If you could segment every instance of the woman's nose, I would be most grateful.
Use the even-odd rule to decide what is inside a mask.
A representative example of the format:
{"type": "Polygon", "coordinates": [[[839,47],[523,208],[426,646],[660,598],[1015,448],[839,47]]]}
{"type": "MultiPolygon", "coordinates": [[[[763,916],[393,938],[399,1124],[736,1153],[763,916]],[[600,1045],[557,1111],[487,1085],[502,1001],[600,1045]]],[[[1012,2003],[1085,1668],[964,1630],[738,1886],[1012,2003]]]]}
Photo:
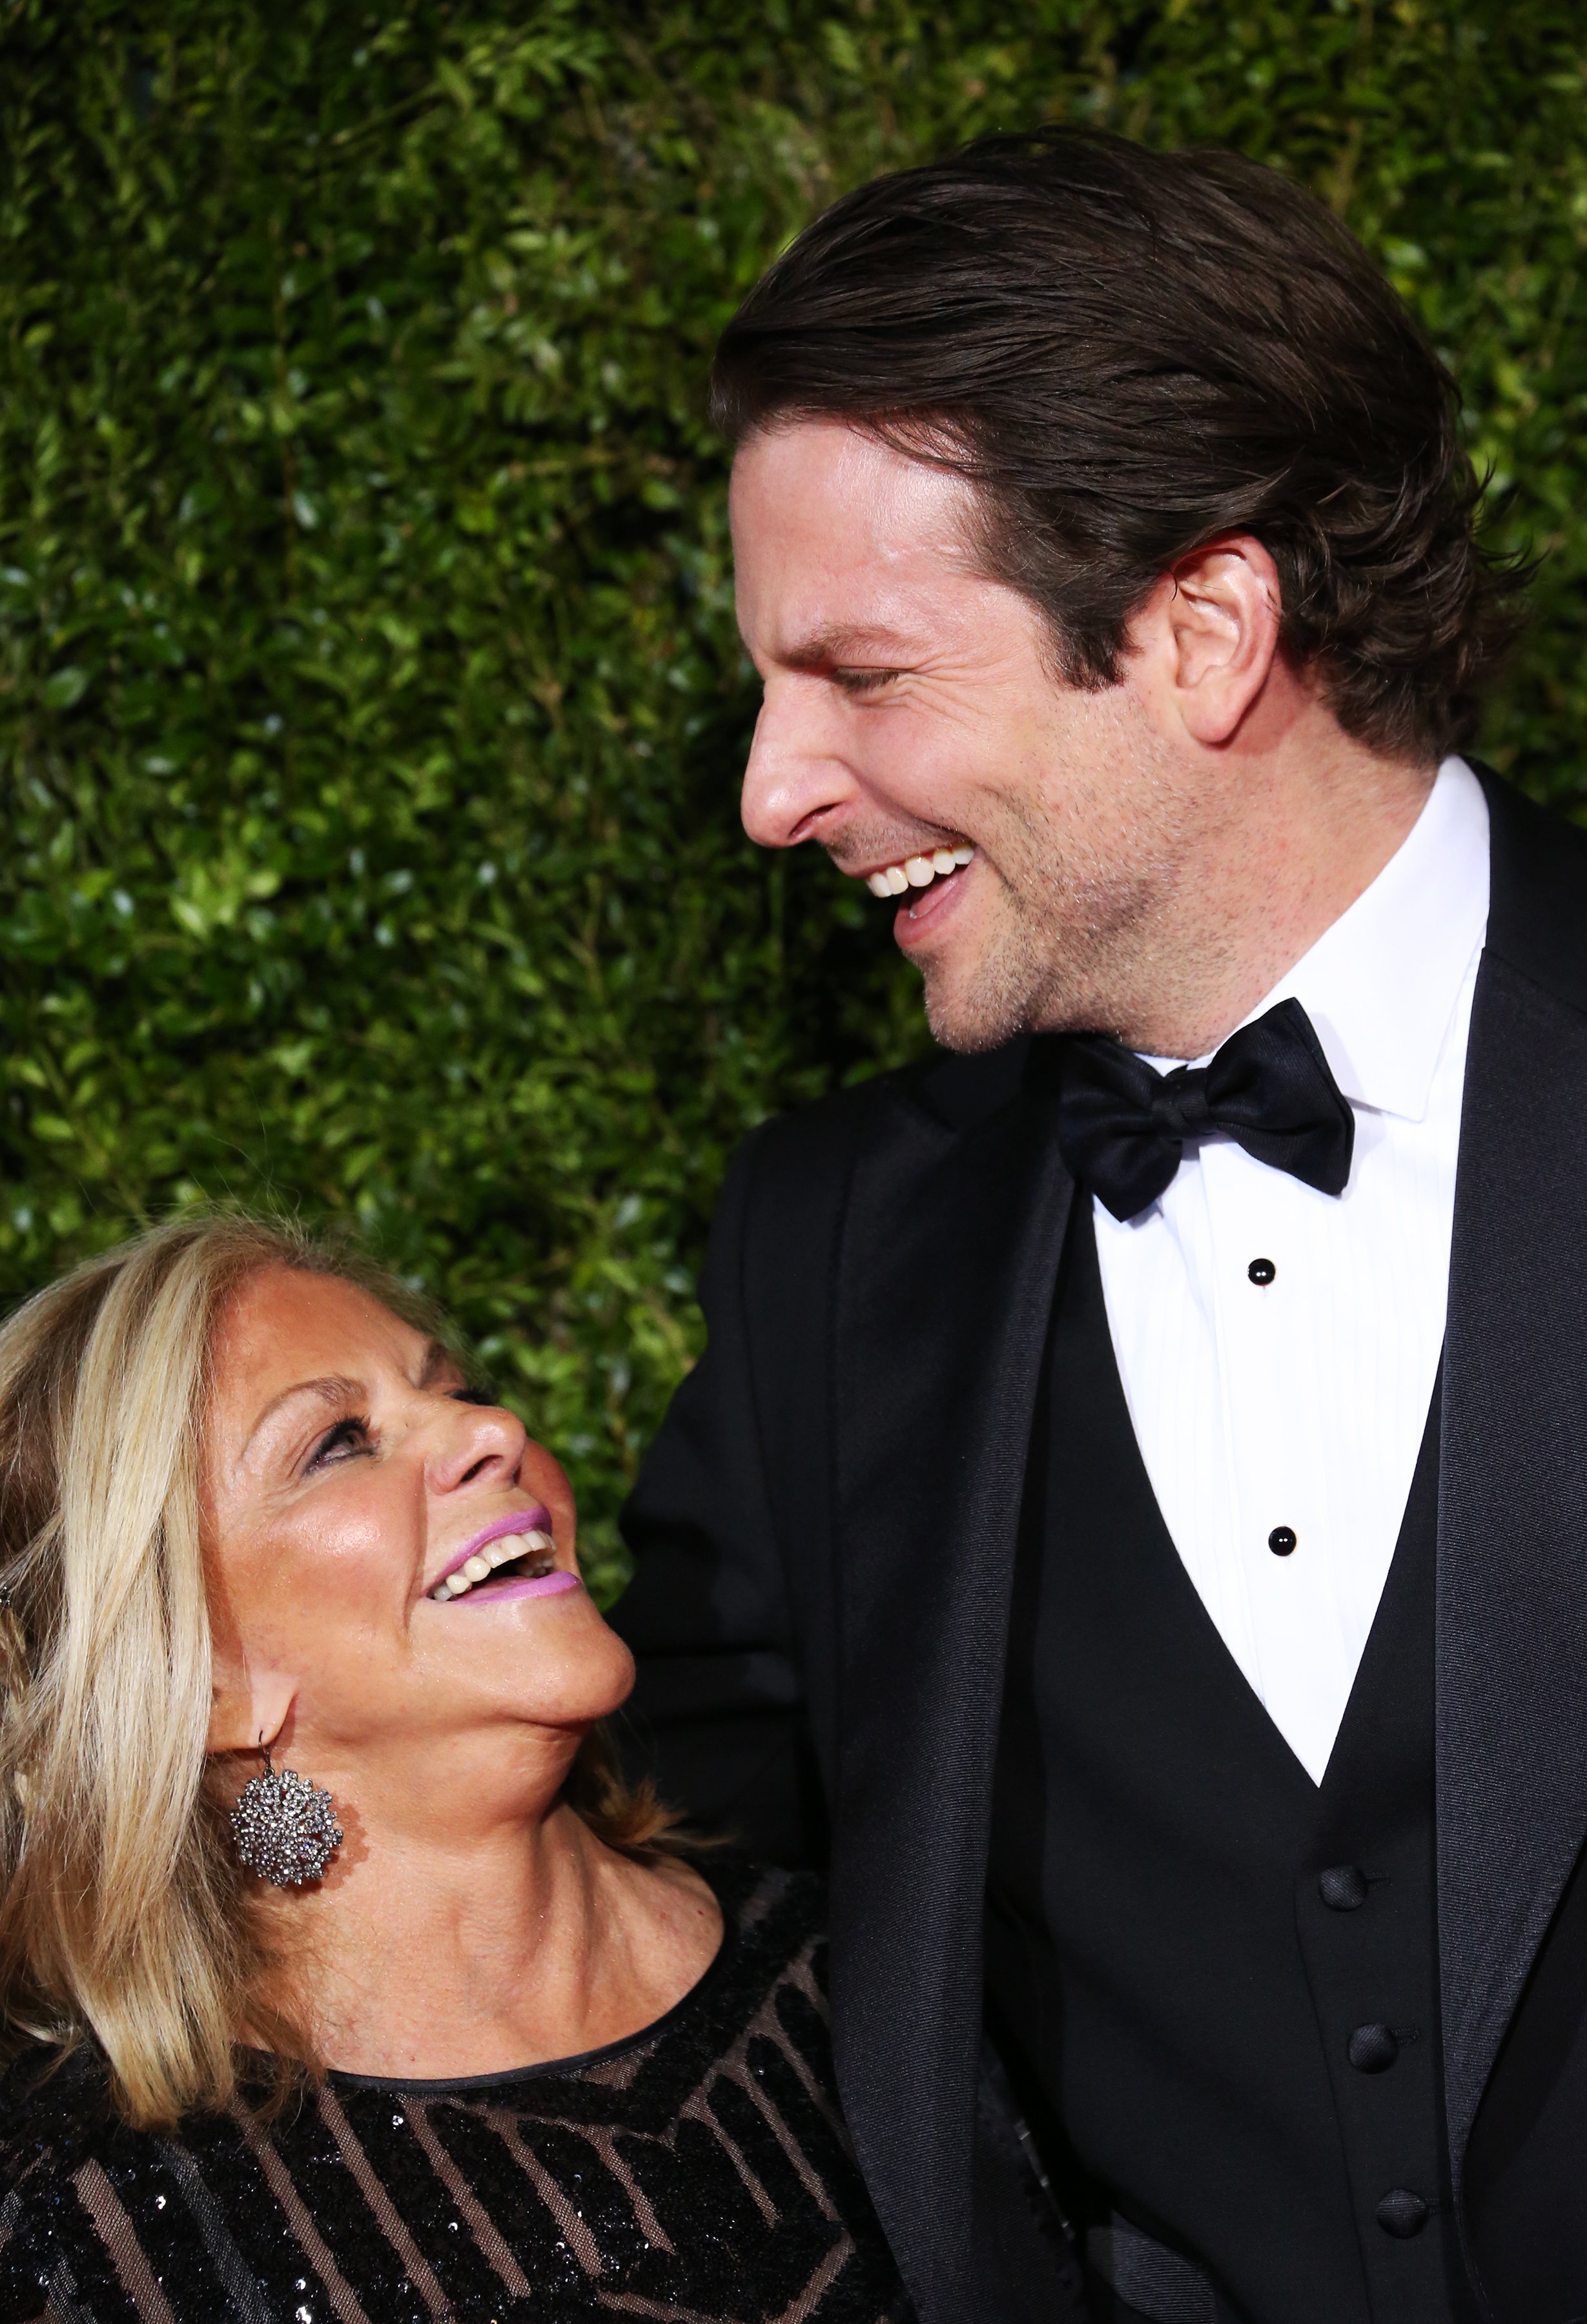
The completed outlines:
{"type": "Polygon", "coordinates": [[[444,1492],[491,1478],[505,1482],[516,1477],[528,1439],[523,1424],[506,1409],[456,1402],[449,1408],[451,1416],[432,1449],[428,1467],[433,1489],[444,1492]]]}

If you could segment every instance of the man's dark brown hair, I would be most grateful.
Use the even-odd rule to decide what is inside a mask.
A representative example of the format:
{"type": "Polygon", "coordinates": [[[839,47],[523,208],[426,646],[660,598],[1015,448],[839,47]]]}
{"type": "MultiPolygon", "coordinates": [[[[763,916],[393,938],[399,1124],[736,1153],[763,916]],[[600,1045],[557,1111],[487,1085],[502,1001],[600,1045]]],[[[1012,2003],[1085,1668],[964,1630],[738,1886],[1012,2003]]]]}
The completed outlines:
{"type": "Polygon", "coordinates": [[[1459,438],[1455,386],[1420,329],[1358,244],[1311,194],[1277,173],[1228,151],[1157,152],[1109,134],[1051,130],[982,139],[952,158],[876,180],[835,203],[769,271],[722,336],[713,373],[712,413],[733,439],[785,420],[839,418],[962,474],[976,486],[980,554],[988,573],[1022,591],[1049,619],[1065,678],[1094,687],[1116,681],[1127,625],[1162,573],[1190,549],[1240,531],[1265,544],[1281,576],[1283,649],[1296,666],[1315,669],[1343,730],[1383,753],[1435,759],[1469,733],[1483,681],[1511,632],[1516,569],[1484,553],[1473,535],[1480,487],[1459,438]]]}

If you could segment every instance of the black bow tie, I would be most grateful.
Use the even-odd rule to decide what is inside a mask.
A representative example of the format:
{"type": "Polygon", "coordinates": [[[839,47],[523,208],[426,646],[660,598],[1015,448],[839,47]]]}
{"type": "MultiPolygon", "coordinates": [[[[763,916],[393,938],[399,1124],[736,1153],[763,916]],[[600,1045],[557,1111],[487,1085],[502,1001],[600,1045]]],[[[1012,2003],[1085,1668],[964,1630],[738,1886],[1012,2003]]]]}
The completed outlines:
{"type": "Polygon", "coordinates": [[[1067,1166],[1121,1221],[1132,1217],[1163,1194],[1179,1168],[1185,1141],[1221,1130],[1257,1159],[1335,1196],[1348,1181],[1353,1143],[1354,1116],[1334,1081],[1306,1010],[1288,998],[1229,1038],[1204,1067],[1180,1066],[1164,1075],[1110,1036],[1068,1036],[1059,1046],[1059,1142],[1067,1166]]]}

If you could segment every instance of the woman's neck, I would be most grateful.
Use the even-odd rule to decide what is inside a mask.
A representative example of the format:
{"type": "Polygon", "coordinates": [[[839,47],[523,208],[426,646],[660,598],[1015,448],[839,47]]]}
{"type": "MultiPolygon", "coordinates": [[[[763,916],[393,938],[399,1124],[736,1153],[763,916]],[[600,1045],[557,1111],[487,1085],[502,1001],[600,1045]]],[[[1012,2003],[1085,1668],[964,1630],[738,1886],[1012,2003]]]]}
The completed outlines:
{"type": "Polygon", "coordinates": [[[503,2071],[595,2049],[643,2029],[672,2006],[703,1974],[721,1942],[721,1914],[707,1884],[684,1866],[641,1866],[602,1844],[571,1809],[560,1803],[543,1817],[456,1836],[363,1829],[318,1890],[264,1899],[265,1941],[277,1965],[265,1999],[307,2034],[320,2062],[334,2069],[392,2079],[440,2080],[503,2071]]]}

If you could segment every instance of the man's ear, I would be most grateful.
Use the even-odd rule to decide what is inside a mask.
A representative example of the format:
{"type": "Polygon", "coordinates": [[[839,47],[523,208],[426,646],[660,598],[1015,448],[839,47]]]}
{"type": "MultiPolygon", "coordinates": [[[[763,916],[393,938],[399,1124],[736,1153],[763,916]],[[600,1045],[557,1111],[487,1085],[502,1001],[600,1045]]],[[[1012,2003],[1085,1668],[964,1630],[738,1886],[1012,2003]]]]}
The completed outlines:
{"type": "Polygon", "coordinates": [[[1208,543],[1186,556],[1163,576],[1131,630],[1131,649],[1144,649],[1152,666],[1153,689],[1193,741],[1214,748],[1231,742],[1266,685],[1278,651],[1282,597],[1277,567],[1263,544],[1248,536],[1232,536],[1208,543]]]}

